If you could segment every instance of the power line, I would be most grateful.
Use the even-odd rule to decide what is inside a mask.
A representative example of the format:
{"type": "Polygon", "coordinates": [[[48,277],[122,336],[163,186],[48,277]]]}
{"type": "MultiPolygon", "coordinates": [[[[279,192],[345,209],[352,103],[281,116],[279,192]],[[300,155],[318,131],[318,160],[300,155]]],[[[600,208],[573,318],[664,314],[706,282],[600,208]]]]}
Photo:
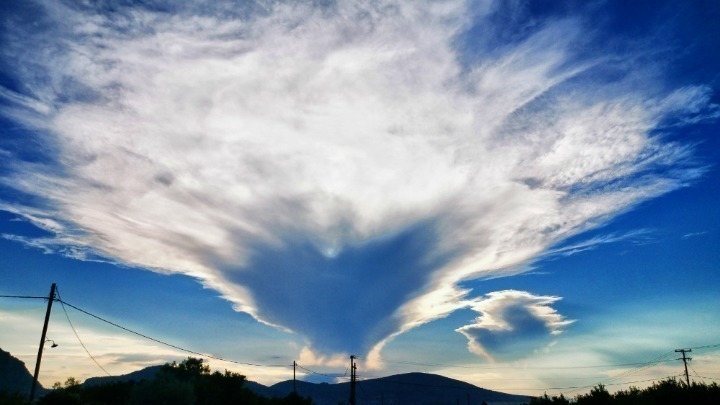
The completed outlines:
{"type": "Polygon", "coordinates": [[[334,376],[314,371],[303,366],[297,363],[296,362],[296,366],[301,369],[313,374],[324,376],[330,378],[334,378],[334,376]]]}
{"type": "Polygon", "coordinates": [[[687,366],[692,370],[695,375],[699,377],[699,375],[694,368],[690,365],[687,366]]]}
{"type": "Polygon", "coordinates": [[[292,367],[292,365],[267,365],[237,361],[194,351],[154,338],[149,336],[125,327],[82,309],[63,300],[57,299],[57,300],[66,305],[89,316],[138,336],[175,349],[188,353],[221,361],[242,365],[258,367],[292,367]]]}
{"type": "MultiPolygon", "coordinates": [[[[379,381],[375,380],[380,383],[387,383],[400,385],[416,386],[434,388],[449,388],[469,390],[482,390],[485,388],[478,387],[471,384],[467,386],[453,385],[448,385],[428,384],[397,381],[383,379],[379,381]]],[[[534,388],[501,388],[504,390],[526,390],[541,391],[556,390],[577,389],[590,388],[598,385],[597,383],[592,385],[580,386],[558,387],[534,388]]],[[[632,381],[603,384],[605,386],[613,386],[644,382],[664,380],[665,379],[676,377],[677,376],[666,376],[666,377],[632,381]]],[[[371,380],[361,380],[367,382],[371,380]]]]}
{"type": "Polygon", "coordinates": [[[613,382],[649,368],[659,363],[667,361],[668,358],[674,355],[674,352],[667,352],[647,362],[641,364],[641,366],[633,368],[622,373],[614,377],[607,378],[596,384],[578,387],[573,387],[567,388],[573,390],[566,393],[569,395],[581,389],[589,388],[600,384],[605,385],[615,385],[613,382]]]}
{"type": "MultiPolygon", "coordinates": [[[[414,365],[419,366],[438,367],[461,368],[480,370],[500,370],[504,369],[521,370],[543,370],[566,369],[580,369],[605,368],[635,366],[640,366],[648,364],[648,362],[629,363],[583,366],[559,366],[537,367],[507,366],[492,366],[488,367],[453,364],[433,363],[406,362],[402,361],[389,361],[383,360],[383,363],[414,365]]],[[[660,363],[670,361],[668,360],[658,360],[654,363],[660,363]]]]}
{"type": "MultiPolygon", "coordinates": [[[[636,373],[660,363],[669,361],[668,357],[672,356],[674,352],[668,352],[649,361],[640,363],[628,363],[609,365],[566,367],[552,367],[532,368],[545,370],[550,369],[568,369],[591,368],[603,368],[627,366],[631,365],[635,366],[639,366],[624,372],[617,376],[606,379],[602,382],[590,385],[563,387],[533,388],[502,388],[506,390],[534,390],[532,391],[563,390],[570,389],[577,390],[594,387],[599,384],[610,386],[661,380],[668,377],[645,380],[632,381],[628,382],[613,382],[636,373]]],[[[473,389],[481,389],[474,386],[469,387],[465,386],[436,385],[417,383],[411,383],[387,380],[381,381],[394,384],[442,388],[473,389]]],[[[401,362],[386,361],[389,363],[412,364],[417,365],[430,365],[425,363],[401,362]]],[[[519,369],[519,367],[489,367],[481,369],[519,369]]],[[[467,368],[480,369],[480,367],[462,366],[458,367],[467,368]]],[[[447,367],[453,365],[443,364],[447,367]]]]}
{"type": "Polygon", "coordinates": [[[697,375],[699,376],[695,376],[698,378],[712,380],[716,381],[720,381],[720,378],[714,378],[701,376],[697,375]]]}
{"type": "Polygon", "coordinates": [[[707,345],[703,346],[693,347],[691,349],[697,350],[700,349],[713,348],[720,347],[720,343],[716,344],[707,345]]]}
{"type": "Polygon", "coordinates": [[[56,287],[56,293],[58,297],[57,301],[59,301],[67,319],[69,324],[77,339],[80,344],[88,355],[99,368],[109,376],[113,376],[100,364],[89,351],[80,338],[70,319],[60,295],[59,291],[56,287]]]}
{"type": "MultiPolygon", "coordinates": [[[[579,386],[575,387],[543,388],[532,389],[514,388],[502,388],[505,390],[554,390],[577,389],[581,389],[594,387],[600,384],[593,384],[595,385],[579,386]]],[[[641,380],[631,381],[619,383],[615,383],[601,384],[604,386],[614,386],[653,381],[658,381],[678,377],[676,376],[666,376],[666,377],[641,380]]]]}
{"type": "MultiPolygon", "coordinates": [[[[505,366],[484,367],[442,363],[426,363],[399,361],[385,360],[384,363],[413,365],[435,367],[450,367],[485,370],[504,369],[550,370],[555,369],[582,369],[639,366],[599,383],[609,386],[651,381],[655,381],[660,379],[643,380],[619,383],[612,382],[631,375],[653,366],[653,365],[669,361],[667,358],[674,353],[670,352],[644,363],[630,363],[584,366],[527,367],[505,366]]],[[[106,374],[110,375],[96,360],[90,353],[81,340],[71,321],[65,308],[65,304],[87,315],[141,337],[172,348],[188,353],[221,361],[242,365],[258,367],[293,367],[289,365],[267,365],[237,361],[194,351],[157,339],[122,326],[71,304],[61,299],[58,293],[58,298],[54,299],[60,302],[71,327],[81,345],[90,357],[106,374]]],[[[505,388],[516,390],[548,390],[581,389],[596,386],[595,385],[555,388],[505,388]]],[[[16,295],[0,295],[0,298],[39,299],[48,300],[48,297],[42,296],[16,295]]],[[[334,376],[309,369],[298,364],[297,366],[310,373],[332,378],[349,378],[341,376],[334,376]]],[[[720,344],[711,344],[691,348],[696,350],[720,347],[720,344]]],[[[424,384],[384,381],[389,383],[425,386],[432,386],[424,384]]],[[[447,388],[469,388],[457,386],[433,386],[447,388]]],[[[718,380],[710,377],[697,376],[700,378],[718,380]]]]}
{"type": "Polygon", "coordinates": [[[673,357],[673,352],[668,352],[649,361],[641,364],[641,366],[633,368],[634,369],[627,370],[619,375],[605,380],[605,381],[610,382],[618,379],[623,378],[636,373],[647,369],[657,364],[664,362],[670,361],[669,357],[673,357]]]}
{"type": "Polygon", "coordinates": [[[346,376],[332,375],[319,372],[309,369],[297,363],[296,364],[297,367],[306,371],[310,373],[322,376],[333,379],[344,379],[348,380],[351,378],[346,376]]]}

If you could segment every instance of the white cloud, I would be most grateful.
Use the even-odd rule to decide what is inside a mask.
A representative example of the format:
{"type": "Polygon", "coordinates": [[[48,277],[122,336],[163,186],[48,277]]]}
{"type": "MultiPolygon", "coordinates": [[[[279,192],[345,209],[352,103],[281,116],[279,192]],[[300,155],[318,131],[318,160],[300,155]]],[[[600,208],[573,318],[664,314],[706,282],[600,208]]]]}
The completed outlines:
{"type": "Polygon", "coordinates": [[[305,366],[313,366],[317,365],[333,367],[342,367],[348,364],[349,355],[343,354],[336,354],[332,356],[325,356],[314,353],[310,347],[303,347],[299,355],[298,363],[305,366]]]}
{"type": "Polygon", "coordinates": [[[575,243],[554,248],[546,251],[543,255],[549,257],[554,255],[567,256],[594,249],[598,246],[606,244],[628,241],[639,244],[649,243],[653,241],[652,236],[652,230],[648,229],[638,229],[620,235],[612,233],[593,237],[589,239],[575,243]]]}
{"type": "MultiPolygon", "coordinates": [[[[379,350],[396,334],[454,311],[467,293],[455,285],[465,279],[509,274],[563,239],[596,226],[640,202],[679,187],[700,173],[681,164],[691,155],[686,147],[661,141],[650,133],[668,114],[680,114],[687,103],[694,115],[707,100],[707,88],[689,87],[659,96],[651,81],[619,80],[610,86],[589,74],[604,58],[578,59],[571,50],[588,35],[579,20],[547,21],[524,40],[500,46],[492,53],[474,55],[476,65],[463,66],[453,42],[469,22],[462,0],[432,4],[392,1],[318,9],[300,5],[277,5],[260,13],[229,18],[120,9],[113,18],[81,8],[46,6],[55,31],[34,33],[29,39],[49,46],[17,59],[17,73],[25,84],[23,95],[4,88],[0,96],[16,104],[2,112],[36,130],[58,164],[45,166],[4,159],[11,171],[0,183],[44,201],[40,208],[6,200],[3,207],[58,235],[56,241],[34,241],[51,246],[63,242],[130,265],[196,277],[260,321],[298,331],[318,352],[370,352],[379,363],[379,350]],[[384,249],[388,254],[381,260],[372,253],[384,249]]],[[[477,24],[495,24],[479,15],[477,24]]]]}
{"type": "Polygon", "coordinates": [[[486,298],[477,299],[469,304],[472,309],[480,314],[473,324],[464,326],[456,330],[469,338],[468,347],[470,351],[491,361],[498,357],[507,359],[521,358],[551,344],[551,337],[560,334],[565,326],[573,322],[566,319],[555,310],[551,305],[558,301],[560,297],[544,296],[539,296],[523,291],[506,290],[488,293],[486,298]]]}

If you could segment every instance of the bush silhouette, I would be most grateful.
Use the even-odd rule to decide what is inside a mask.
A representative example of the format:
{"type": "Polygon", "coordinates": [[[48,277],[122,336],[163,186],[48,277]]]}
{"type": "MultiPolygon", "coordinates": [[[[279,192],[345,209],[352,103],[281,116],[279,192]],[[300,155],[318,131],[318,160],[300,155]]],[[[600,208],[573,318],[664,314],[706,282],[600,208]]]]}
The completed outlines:
{"type": "MultiPolygon", "coordinates": [[[[709,385],[704,383],[693,383],[689,386],[681,381],[671,378],[655,383],[651,386],[644,389],[633,387],[610,394],[602,384],[591,389],[589,393],[576,396],[574,402],[579,405],[675,405],[682,404],[713,405],[720,404],[720,387],[715,382],[709,385]]],[[[531,399],[530,405],[561,404],[569,404],[570,402],[562,396],[550,398],[546,395],[531,399]]]]}

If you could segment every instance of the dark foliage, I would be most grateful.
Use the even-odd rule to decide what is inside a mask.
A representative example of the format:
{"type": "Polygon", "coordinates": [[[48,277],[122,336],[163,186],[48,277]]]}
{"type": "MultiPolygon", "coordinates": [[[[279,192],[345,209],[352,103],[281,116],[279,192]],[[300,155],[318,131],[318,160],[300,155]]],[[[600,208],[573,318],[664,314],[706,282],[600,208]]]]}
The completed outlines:
{"type": "Polygon", "coordinates": [[[10,393],[2,390],[0,390],[0,404],[7,405],[27,405],[27,396],[21,394],[17,392],[10,393]]]}
{"type": "MultiPolygon", "coordinates": [[[[682,382],[675,379],[666,379],[642,390],[634,387],[611,394],[601,385],[596,386],[587,394],[577,396],[573,402],[579,405],[676,405],[681,404],[714,405],[720,404],[720,387],[715,382],[709,385],[704,383],[693,383],[689,386],[682,382]]],[[[561,404],[570,404],[568,400],[562,396],[550,398],[546,395],[530,400],[530,405],[561,404]]]]}
{"type": "Polygon", "coordinates": [[[87,404],[124,405],[126,399],[130,397],[131,392],[133,388],[133,383],[129,382],[114,382],[103,385],[91,387],[83,387],[82,392],[83,403],[87,404]]]}

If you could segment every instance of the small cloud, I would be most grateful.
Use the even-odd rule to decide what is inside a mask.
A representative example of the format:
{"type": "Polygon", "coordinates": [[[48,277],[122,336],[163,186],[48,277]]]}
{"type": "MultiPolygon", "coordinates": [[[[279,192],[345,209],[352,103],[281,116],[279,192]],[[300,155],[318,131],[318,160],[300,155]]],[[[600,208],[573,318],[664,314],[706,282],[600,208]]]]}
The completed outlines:
{"type": "Polygon", "coordinates": [[[683,239],[686,239],[700,236],[705,235],[709,233],[708,231],[704,231],[700,232],[694,232],[688,233],[682,236],[683,239]]]}
{"type": "Polygon", "coordinates": [[[472,309],[480,314],[473,324],[464,326],[456,330],[466,336],[469,340],[468,347],[471,352],[492,361],[496,358],[515,359],[552,344],[552,337],[562,333],[562,328],[575,321],[566,319],[550,306],[562,298],[551,296],[537,296],[525,291],[506,290],[487,294],[487,298],[474,300],[469,305],[472,309]]]}
{"type": "Polygon", "coordinates": [[[565,257],[592,250],[601,245],[622,242],[628,242],[637,245],[644,245],[653,242],[652,234],[652,230],[643,228],[635,230],[622,234],[609,234],[596,236],[586,240],[548,250],[544,255],[545,257],[560,256],[565,257]]]}
{"type": "Polygon", "coordinates": [[[300,353],[298,363],[302,365],[311,366],[321,366],[340,367],[347,364],[348,362],[349,355],[339,354],[328,356],[316,354],[310,347],[304,347],[300,353]]]}
{"type": "Polygon", "coordinates": [[[124,267],[124,265],[114,260],[107,259],[102,256],[97,254],[92,248],[80,245],[77,241],[71,238],[34,238],[11,234],[1,233],[0,238],[19,243],[31,248],[35,248],[40,250],[46,254],[56,254],[73,259],[91,262],[108,263],[124,267]]]}

